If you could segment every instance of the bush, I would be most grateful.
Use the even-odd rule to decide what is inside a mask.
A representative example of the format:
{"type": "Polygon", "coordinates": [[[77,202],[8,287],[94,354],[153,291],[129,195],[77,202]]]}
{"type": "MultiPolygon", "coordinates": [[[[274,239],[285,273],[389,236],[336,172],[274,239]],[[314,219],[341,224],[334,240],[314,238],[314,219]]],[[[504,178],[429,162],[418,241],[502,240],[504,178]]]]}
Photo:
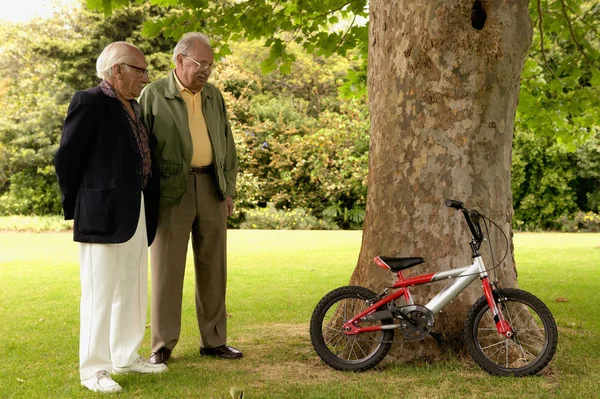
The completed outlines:
{"type": "MultiPolygon", "coordinates": [[[[307,117],[296,127],[277,122],[269,121],[253,124],[240,125],[241,139],[247,150],[247,155],[240,163],[240,170],[246,170],[258,178],[261,194],[258,203],[261,207],[270,201],[279,209],[291,209],[300,208],[309,209],[314,217],[327,219],[328,215],[335,224],[344,229],[361,227],[362,221],[358,218],[360,211],[364,209],[366,202],[369,136],[368,131],[369,123],[366,104],[360,101],[340,101],[340,112],[324,111],[316,118],[307,117]],[[335,213],[323,214],[326,209],[336,209],[335,213]],[[350,220],[347,216],[350,211],[353,216],[350,220]]],[[[278,103],[282,104],[290,100],[280,96],[278,103]]],[[[269,111],[276,115],[276,108],[269,111]]]]}
{"type": "Polygon", "coordinates": [[[235,213],[228,221],[229,227],[236,228],[243,222],[245,211],[273,203],[276,209],[307,209],[312,216],[333,223],[343,229],[361,228],[366,201],[369,135],[369,120],[366,99],[344,99],[338,97],[337,89],[351,64],[344,58],[322,59],[297,51],[293,75],[262,75],[256,64],[248,61],[257,59],[257,54],[264,52],[264,48],[252,43],[237,44],[232,54],[222,61],[223,68],[212,78],[223,90],[238,151],[240,173],[247,173],[246,179],[239,175],[235,213]]]}
{"type": "Polygon", "coordinates": [[[513,227],[522,231],[549,230],[560,228],[556,221],[562,215],[572,215],[579,210],[577,203],[578,198],[576,189],[577,169],[575,154],[569,151],[552,137],[541,137],[529,131],[515,131],[515,138],[513,144],[512,173],[512,191],[514,212],[513,227]]]}
{"type": "Polygon", "coordinates": [[[246,229],[264,229],[287,230],[337,230],[337,226],[324,220],[320,220],[309,214],[303,208],[298,208],[291,210],[286,209],[280,210],[276,209],[272,203],[268,203],[267,207],[248,210],[246,213],[246,221],[241,224],[239,228],[246,229]]]}
{"type": "Polygon", "coordinates": [[[600,212],[600,129],[597,134],[590,139],[579,148],[576,153],[577,157],[577,167],[579,180],[577,189],[578,191],[579,209],[583,211],[589,211],[600,212]]]}
{"type": "Polygon", "coordinates": [[[561,230],[567,232],[600,232],[600,214],[592,212],[579,212],[572,218],[565,216],[559,218],[558,222],[561,226],[561,230]]]}

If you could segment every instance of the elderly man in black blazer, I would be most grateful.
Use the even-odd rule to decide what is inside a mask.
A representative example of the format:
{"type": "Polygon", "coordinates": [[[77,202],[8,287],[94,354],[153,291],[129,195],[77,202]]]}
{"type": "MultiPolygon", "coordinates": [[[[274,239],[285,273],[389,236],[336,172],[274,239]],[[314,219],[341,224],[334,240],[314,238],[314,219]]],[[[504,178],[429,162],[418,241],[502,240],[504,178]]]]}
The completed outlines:
{"type": "Polygon", "coordinates": [[[158,209],[158,174],[152,166],[150,137],[140,119],[139,104],[134,100],[148,82],[147,65],[144,55],[136,46],[123,42],[115,42],[106,47],[97,60],[97,75],[103,80],[98,87],[75,93],[70,104],[64,125],[60,145],[55,157],[55,166],[61,191],[65,219],[74,219],[74,240],[80,242],[79,256],[81,271],[80,379],[83,386],[96,392],[120,392],[122,387],[110,377],[109,373],[159,373],[167,370],[166,366],[150,364],[138,354],[144,335],[147,315],[148,249],[155,235],[158,209]]]}

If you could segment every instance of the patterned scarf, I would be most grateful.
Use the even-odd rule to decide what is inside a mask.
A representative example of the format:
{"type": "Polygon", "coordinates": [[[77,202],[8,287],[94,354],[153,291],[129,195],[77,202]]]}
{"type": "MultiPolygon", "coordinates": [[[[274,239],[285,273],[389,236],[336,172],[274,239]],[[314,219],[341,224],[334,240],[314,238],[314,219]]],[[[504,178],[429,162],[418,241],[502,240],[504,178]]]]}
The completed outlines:
{"type": "MultiPolygon", "coordinates": [[[[149,137],[144,125],[141,120],[140,111],[140,107],[137,101],[133,100],[130,100],[135,115],[135,119],[133,119],[125,107],[125,105],[121,103],[122,106],[127,116],[138,146],[142,159],[143,183],[143,188],[145,188],[149,178],[151,175],[151,157],[149,145],[149,137]]],[[[106,80],[102,80],[100,87],[104,94],[105,94],[109,97],[119,99],[119,98],[115,90],[106,80]]]]}

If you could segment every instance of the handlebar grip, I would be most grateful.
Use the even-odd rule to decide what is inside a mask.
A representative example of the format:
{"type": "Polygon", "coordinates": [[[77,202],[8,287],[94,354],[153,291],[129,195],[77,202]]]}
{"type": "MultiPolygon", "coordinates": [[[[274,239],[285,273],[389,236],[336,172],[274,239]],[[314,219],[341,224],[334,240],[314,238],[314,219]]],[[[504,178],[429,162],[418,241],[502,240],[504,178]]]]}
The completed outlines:
{"type": "Polygon", "coordinates": [[[464,205],[461,201],[449,199],[446,199],[445,202],[445,206],[459,210],[465,209],[464,205]]]}
{"type": "Polygon", "coordinates": [[[478,242],[482,242],[485,238],[480,225],[481,214],[476,210],[473,210],[469,211],[469,218],[471,221],[471,225],[473,226],[472,230],[473,236],[478,242]]]}

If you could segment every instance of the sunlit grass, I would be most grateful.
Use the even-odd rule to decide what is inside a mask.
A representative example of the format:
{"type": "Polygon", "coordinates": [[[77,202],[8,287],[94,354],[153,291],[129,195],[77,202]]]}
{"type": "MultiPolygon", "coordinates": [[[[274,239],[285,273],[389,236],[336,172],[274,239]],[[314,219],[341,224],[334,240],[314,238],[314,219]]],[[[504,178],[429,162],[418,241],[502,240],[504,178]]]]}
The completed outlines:
{"type": "MultiPolygon", "coordinates": [[[[600,324],[596,303],[600,284],[600,234],[517,234],[514,240],[520,287],[533,292],[547,303],[558,321],[560,337],[558,352],[549,369],[540,376],[520,379],[491,377],[468,360],[452,357],[439,363],[414,362],[408,365],[387,365],[362,374],[337,372],[322,364],[311,347],[308,331],[310,314],[319,299],[329,290],[347,283],[356,264],[362,233],[355,231],[257,231],[231,230],[229,234],[228,331],[230,344],[243,350],[246,357],[240,361],[225,361],[202,358],[198,355],[198,339],[193,296],[193,267],[189,256],[185,287],[182,334],[168,373],[157,376],[115,376],[124,388],[121,398],[231,398],[230,389],[244,389],[244,398],[562,398],[595,397],[600,389],[600,324]]],[[[60,398],[101,397],[80,388],[78,375],[79,285],[78,247],[69,233],[0,233],[0,398],[60,398]]],[[[141,354],[149,355],[149,334],[148,330],[141,354]]]]}
{"type": "Polygon", "coordinates": [[[73,228],[73,220],[66,220],[61,216],[56,215],[52,216],[29,216],[15,215],[13,216],[0,216],[0,231],[38,232],[62,232],[67,231],[73,228]]]}

